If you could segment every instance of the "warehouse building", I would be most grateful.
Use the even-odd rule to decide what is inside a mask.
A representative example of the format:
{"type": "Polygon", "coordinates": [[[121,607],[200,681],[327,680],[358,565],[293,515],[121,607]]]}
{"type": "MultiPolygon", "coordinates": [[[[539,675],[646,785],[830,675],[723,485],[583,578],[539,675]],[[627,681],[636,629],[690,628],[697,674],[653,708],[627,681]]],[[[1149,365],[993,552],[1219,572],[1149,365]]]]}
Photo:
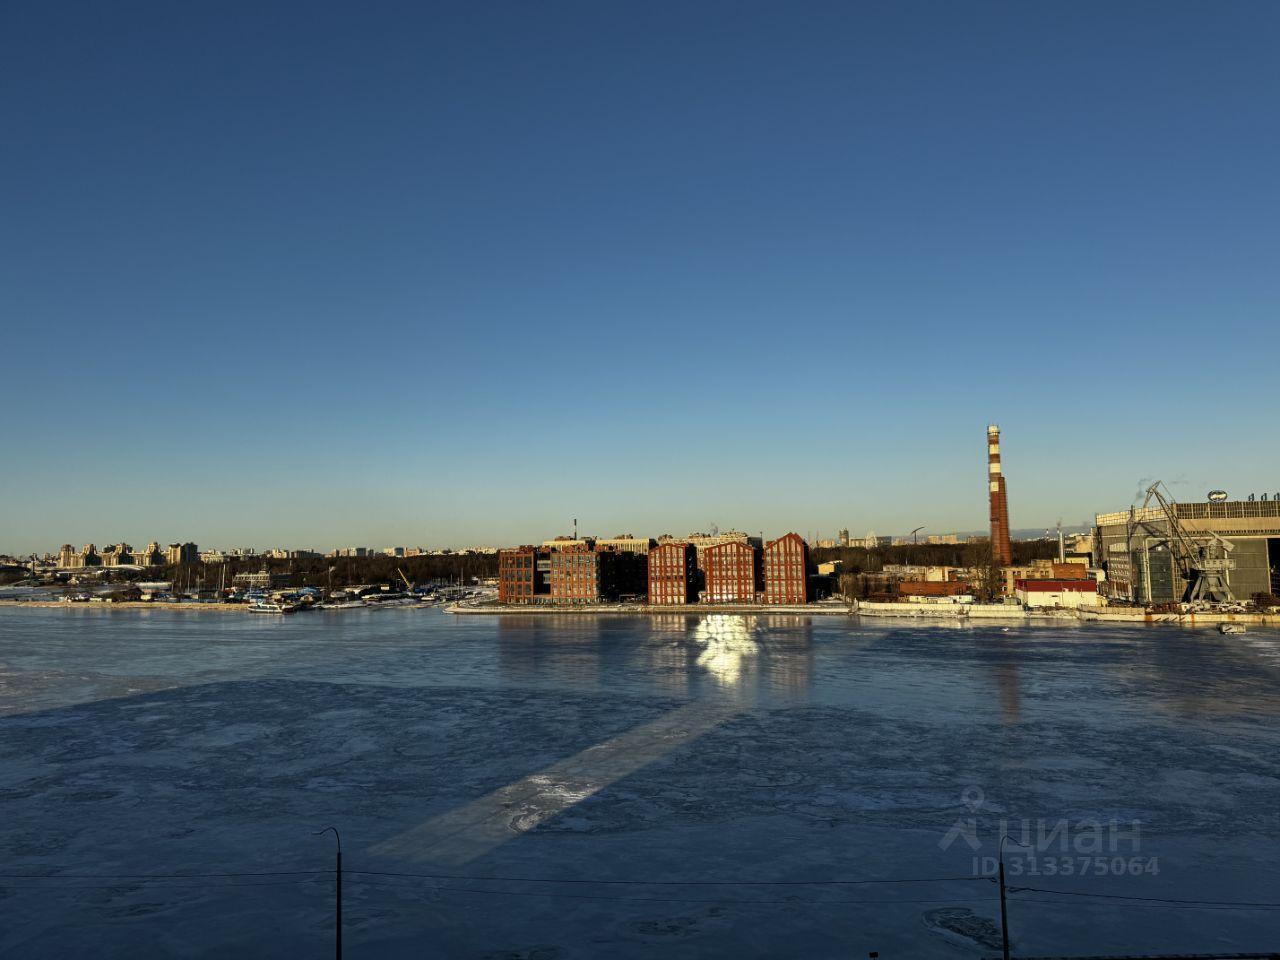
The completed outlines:
{"type": "Polygon", "coordinates": [[[648,557],[648,600],[650,604],[669,605],[687,605],[695,602],[697,598],[697,572],[694,546],[688,543],[673,541],[664,541],[651,548],[648,557]]]}
{"type": "Polygon", "coordinates": [[[1016,581],[1014,595],[1026,608],[1066,608],[1095,607],[1100,605],[1097,581],[1085,579],[1020,579],[1016,581]]]}
{"type": "Polygon", "coordinates": [[[793,532],[764,544],[763,568],[765,602],[779,604],[803,604],[809,601],[809,548],[803,538],[793,532]]]}
{"type": "Polygon", "coordinates": [[[747,542],[727,542],[703,550],[703,571],[705,585],[701,600],[708,603],[754,603],[758,592],[763,588],[760,550],[747,542]]]}
{"type": "Polygon", "coordinates": [[[540,564],[539,550],[531,545],[499,551],[499,601],[503,603],[520,604],[529,604],[549,595],[547,572],[540,564]]]}
{"type": "Polygon", "coordinates": [[[549,559],[550,579],[550,600],[555,603],[595,603],[614,600],[643,598],[647,587],[647,555],[640,555],[627,550],[602,549],[594,544],[568,546],[551,550],[549,559]]]}
{"type": "MultiPolygon", "coordinates": [[[[1105,572],[1104,589],[1108,597],[1147,604],[1178,602],[1185,596],[1188,585],[1176,557],[1176,547],[1167,516],[1159,507],[1098,514],[1094,531],[1095,561],[1105,572]]],[[[1232,546],[1229,555],[1233,565],[1226,578],[1237,600],[1247,600],[1257,593],[1280,593],[1280,494],[1276,499],[1183,503],[1171,504],[1179,524],[1190,537],[1218,534],[1232,546]]]]}

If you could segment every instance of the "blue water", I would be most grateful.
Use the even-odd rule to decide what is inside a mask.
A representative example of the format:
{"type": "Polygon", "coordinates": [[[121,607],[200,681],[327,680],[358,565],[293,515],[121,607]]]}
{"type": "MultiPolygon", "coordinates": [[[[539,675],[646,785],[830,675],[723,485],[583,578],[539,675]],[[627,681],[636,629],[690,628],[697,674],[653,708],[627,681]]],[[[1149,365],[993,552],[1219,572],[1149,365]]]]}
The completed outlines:
{"type": "MultiPolygon", "coordinates": [[[[932,627],[820,617],[456,617],[438,610],[395,609],[258,617],[237,613],[95,610],[0,610],[0,841],[6,873],[61,879],[0,879],[0,951],[24,956],[321,955],[331,942],[333,891],[328,878],[280,876],[141,880],[116,875],[301,872],[331,867],[332,842],[310,832],[337,824],[345,845],[347,875],[344,932],[349,955],[533,958],[843,956],[975,957],[994,954],[995,886],[982,878],[906,884],[760,886],[759,881],[971,877],[993,853],[1003,819],[1017,836],[1024,821],[1060,827],[1070,847],[1019,854],[1022,886],[1149,897],[1269,902],[1280,887],[1280,633],[1257,630],[1239,638],[1169,627],[932,627]],[[1078,852],[1092,819],[1139,833],[1100,856],[1078,852]],[[972,818],[975,847],[947,834],[972,818]]],[[[1280,909],[1199,909],[1019,891],[1009,905],[1016,950],[1031,954],[1273,949],[1280,940],[1280,909]]]]}

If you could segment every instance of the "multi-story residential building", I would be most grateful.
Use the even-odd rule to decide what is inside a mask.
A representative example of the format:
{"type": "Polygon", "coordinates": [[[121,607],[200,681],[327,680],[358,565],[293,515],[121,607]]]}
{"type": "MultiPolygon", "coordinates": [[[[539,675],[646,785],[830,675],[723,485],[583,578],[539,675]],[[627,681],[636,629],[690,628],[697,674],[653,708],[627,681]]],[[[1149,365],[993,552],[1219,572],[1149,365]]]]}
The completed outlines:
{"type": "Polygon", "coordinates": [[[60,548],[58,566],[62,568],[73,568],[94,567],[102,565],[102,559],[93,543],[89,543],[78,551],[71,544],[65,544],[60,548]]]}
{"type": "Polygon", "coordinates": [[[550,550],[550,592],[552,601],[562,603],[594,603],[601,599],[601,555],[592,546],[585,544],[573,544],[550,550]]]}
{"type": "Polygon", "coordinates": [[[696,552],[695,561],[699,571],[704,571],[704,552],[712,547],[727,543],[743,543],[757,548],[761,547],[761,539],[757,537],[752,537],[742,531],[718,531],[711,533],[692,533],[684,540],[694,547],[696,552]]]}
{"type": "Polygon", "coordinates": [[[499,551],[499,599],[500,603],[523,604],[535,603],[538,597],[547,595],[548,590],[544,574],[539,568],[539,550],[532,545],[499,551]]]}
{"type": "Polygon", "coordinates": [[[612,538],[598,540],[596,544],[598,548],[615,550],[621,552],[627,552],[647,556],[651,548],[656,544],[652,538],[638,538],[629,534],[620,534],[612,538]]]}
{"type": "Polygon", "coordinates": [[[761,586],[761,573],[760,552],[755,546],[745,542],[734,541],[706,548],[703,553],[704,587],[701,600],[710,603],[753,603],[761,586]]]}
{"type": "Polygon", "coordinates": [[[650,604],[665,605],[686,605],[695,602],[697,597],[697,574],[695,549],[690,543],[665,540],[651,548],[648,555],[648,600],[650,604]]]}
{"type": "Polygon", "coordinates": [[[105,545],[101,553],[101,564],[105,567],[114,567],[133,564],[133,548],[127,543],[121,542],[119,543],[105,545]]]}
{"type": "Polygon", "coordinates": [[[793,532],[765,543],[763,566],[766,603],[787,604],[806,604],[809,598],[808,579],[809,553],[807,543],[797,534],[793,532]]]}
{"type": "Polygon", "coordinates": [[[628,551],[600,548],[589,540],[582,542],[563,539],[553,548],[526,546],[499,551],[499,601],[505,603],[592,603],[620,599],[643,598],[646,588],[647,556],[628,551]]]}
{"type": "MultiPolygon", "coordinates": [[[[199,551],[196,544],[188,542],[186,543],[172,543],[168,545],[164,556],[165,562],[171,565],[199,562],[199,551]]],[[[159,553],[159,544],[152,544],[148,549],[155,548],[155,553],[159,553]]]]}

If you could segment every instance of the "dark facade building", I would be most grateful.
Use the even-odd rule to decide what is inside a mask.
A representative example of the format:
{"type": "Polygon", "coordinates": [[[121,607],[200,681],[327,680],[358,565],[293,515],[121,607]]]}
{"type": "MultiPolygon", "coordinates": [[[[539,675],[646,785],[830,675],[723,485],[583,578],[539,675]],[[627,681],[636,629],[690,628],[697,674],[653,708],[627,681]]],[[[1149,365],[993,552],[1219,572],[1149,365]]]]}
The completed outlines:
{"type": "Polygon", "coordinates": [[[647,557],[630,551],[597,548],[592,541],[567,541],[563,547],[542,548],[527,546],[499,551],[499,602],[522,604],[543,603],[584,604],[628,598],[643,598],[647,587],[647,557]]]}
{"type": "Polygon", "coordinates": [[[701,596],[704,603],[753,603],[763,586],[761,572],[761,550],[746,542],[727,542],[702,550],[702,565],[705,585],[701,596]]]}
{"type": "Polygon", "coordinates": [[[658,544],[650,550],[648,556],[648,600],[650,604],[671,605],[685,605],[695,602],[697,597],[697,572],[694,547],[689,543],[669,541],[658,544]]]}
{"type": "Polygon", "coordinates": [[[534,603],[541,596],[545,596],[547,592],[546,577],[539,563],[539,551],[532,545],[499,551],[499,601],[503,603],[522,604],[534,603]]]}
{"type": "Polygon", "coordinates": [[[765,602],[777,604],[803,604],[809,601],[809,550],[806,542],[797,534],[793,532],[765,543],[763,563],[765,602]]]}

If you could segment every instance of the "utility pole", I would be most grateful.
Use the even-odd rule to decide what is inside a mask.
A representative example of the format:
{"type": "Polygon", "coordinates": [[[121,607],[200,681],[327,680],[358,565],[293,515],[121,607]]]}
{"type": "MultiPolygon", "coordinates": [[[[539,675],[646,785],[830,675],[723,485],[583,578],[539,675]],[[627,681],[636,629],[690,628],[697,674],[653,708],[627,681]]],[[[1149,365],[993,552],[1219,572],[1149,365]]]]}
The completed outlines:
{"type": "Polygon", "coordinates": [[[1005,874],[1002,853],[999,859],[998,872],[1002,943],[1002,954],[1003,960],[1010,960],[1010,950],[1006,901],[1005,874]]]}
{"type": "Polygon", "coordinates": [[[313,834],[318,836],[328,832],[332,832],[337,842],[335,873],[336,908],[335,915],[335,960],[342,960],[342,855],[340,834],[335,827],[330,826],[313,834]]]}
{"type": "Polygon", "coordinates": [[[998,852],[998,876],[1002,941],[1002,954],[1003,960],[1010,960],[1010,947],[1006,901],[1006,894],[1005,875],[1003,859],[1003,849],[1005,842],[1010,840],[1017,845],[1030,848],[1027,844],[1014,840],[1006,834],[1001,837],[998,852]]]}

